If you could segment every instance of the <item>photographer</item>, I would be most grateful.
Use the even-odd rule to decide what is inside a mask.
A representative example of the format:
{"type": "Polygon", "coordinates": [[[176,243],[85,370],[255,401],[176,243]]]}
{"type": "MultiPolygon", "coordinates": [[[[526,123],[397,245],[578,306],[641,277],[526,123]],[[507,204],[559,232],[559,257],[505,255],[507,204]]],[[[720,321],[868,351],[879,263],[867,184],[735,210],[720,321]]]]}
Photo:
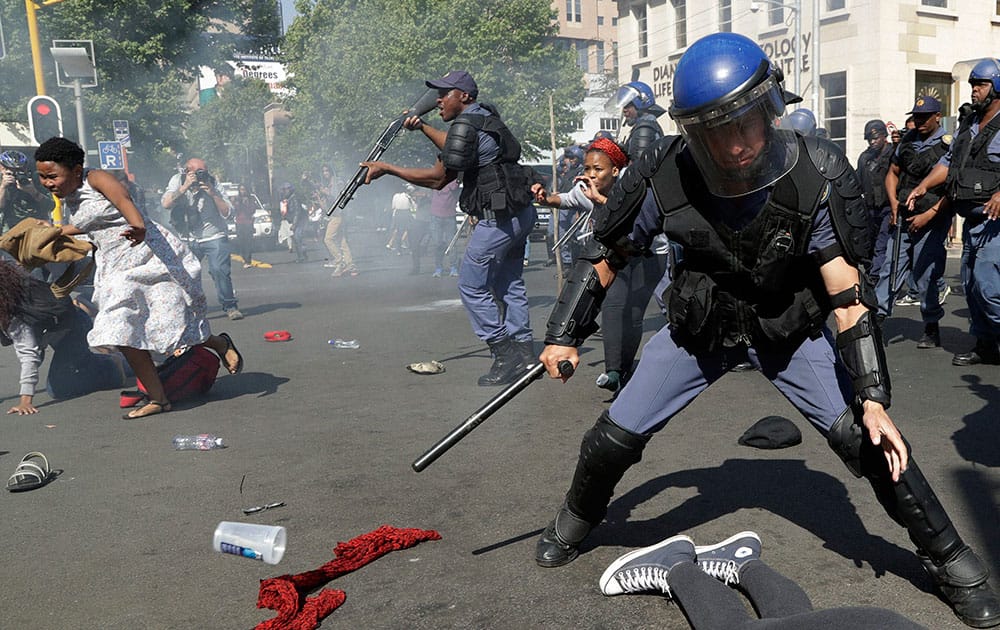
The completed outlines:
{"type": "Polygon", "coordinates": [[[0,153],[0,223],[0,232],[5,232],[22,220],[31,217],[49,220],[54,204],[51,198],[42,193],[35,184],[27,165],[27,157],[21,152],[11,150],[0,153]]]}
{"type": "Polygon", "coordinates": [[[170,212],[170,222],[178,234],[199,260],[207,257],[209,271],[217,288],[218,300],[230,320],[242,320],[243,314],[239,311],[231,278],[231,263],[226,221],[232,213],[232,206],[225,198],[203,160],[198,158],[190,158],[186,163],[183,171],[172,177],[161,200],[162,206],[170,212]]]}

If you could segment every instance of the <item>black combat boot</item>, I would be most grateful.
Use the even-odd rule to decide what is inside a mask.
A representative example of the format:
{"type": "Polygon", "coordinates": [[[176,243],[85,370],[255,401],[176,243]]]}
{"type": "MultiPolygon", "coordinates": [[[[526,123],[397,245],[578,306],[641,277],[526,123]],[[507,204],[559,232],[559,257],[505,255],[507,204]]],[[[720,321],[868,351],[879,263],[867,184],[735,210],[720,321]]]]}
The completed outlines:
{"type": "Polygon", "coordinates": [[[924,334],[918,342],[917,347],[919,349],[927,349],[940,347],[941,343],[940,336],[939,324],[935,322],[925,324],[924,334]]]}
{"type": "Polygon", "coordinates": [[[828,438],[830,445],[854,474],[868,479],[880,503],[892,519],[906,528],[924,566],[958,617],[967,625],[978,628],[988,628],[1000,625],[1000,599],[988,584],[989,571],[975,553],[965,544],[912,456],[898,482],[893,482],[881,447],[872,444],[855,413],[848,409],[831,428],[828,438]]]}
{"type": "Polygon", "coordinates": [[[539,353],[535,351],[533,341],[529,340],[527,341],[514,341],[514,343],[525,367],[531,366],[539,362],[539,353]]]}
{"type": "Polygon", "coordinates": [[[536,563],[543,567],[552,568],[567,564],[578,556],[578,547],[591,530],[603,520],[614,489],[628,468],[641,460],[642,452],[650,436],[633,433],[614,424],[609,415],[605,411],[595,425],[585,434],[572,484],[554,520],[549,524],[536,544],[536,563]]]}
{"type": "Polygon", "coordinates": [[[524,368],[524,364],[520,352],[512,339],[506,338],[489,344],[494,361],[488,373],[478,378],[478,386],[490,386],[505,385],[513,382],[524,368]]]}
{"type": "Polygon", "coordinates": [[[956,366],[967,366],[983,364],[994,365],[1000,364],[1000,349],[995,341],[991,341],[983,339],[977,338],[975,347],[968,352],[955,354],[952,360],[952,364],[956,366]]]}

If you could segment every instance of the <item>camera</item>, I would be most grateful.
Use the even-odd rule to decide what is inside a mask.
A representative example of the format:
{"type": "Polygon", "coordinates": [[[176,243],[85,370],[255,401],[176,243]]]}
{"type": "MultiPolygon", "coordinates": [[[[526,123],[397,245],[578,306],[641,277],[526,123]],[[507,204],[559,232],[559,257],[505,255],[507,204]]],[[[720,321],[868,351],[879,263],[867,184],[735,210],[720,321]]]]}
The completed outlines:
{"type": "Polygon", "coordinates": [[[20,187],[25,187],[31,185],[32,181],[32,178],[30,174],[24,171],[15,171],[14,176],[17,183],[20,187]]]}
{"type": "Polygon", "coordinates": [[[205,184],[214,185],[215,181],[213,176],[205,169],[197,169],[195,172],[196,181],[200,184],[205,184]]]}

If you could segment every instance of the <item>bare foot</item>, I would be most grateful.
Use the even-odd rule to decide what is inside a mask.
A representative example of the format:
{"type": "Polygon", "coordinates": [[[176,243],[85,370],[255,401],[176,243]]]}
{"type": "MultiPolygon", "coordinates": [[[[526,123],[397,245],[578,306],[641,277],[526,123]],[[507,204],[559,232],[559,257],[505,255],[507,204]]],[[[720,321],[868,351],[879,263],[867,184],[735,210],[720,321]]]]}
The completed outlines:
{"type": "Polygon", "coordinates": [[[166,402],[150,401],[142,407],[133,410],[127,414],[123,415],[123,419],[136,419],[171,411],[172,407],[170,402],[166,402]]]}

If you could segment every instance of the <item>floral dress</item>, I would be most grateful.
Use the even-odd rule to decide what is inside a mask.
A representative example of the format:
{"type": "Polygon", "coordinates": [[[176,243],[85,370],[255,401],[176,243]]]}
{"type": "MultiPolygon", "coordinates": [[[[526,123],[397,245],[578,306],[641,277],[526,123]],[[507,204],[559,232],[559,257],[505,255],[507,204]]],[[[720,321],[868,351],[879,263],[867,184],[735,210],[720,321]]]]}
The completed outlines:
{"type": "Polygon", "coordinates": [[[200,263],[178,237],[144,215],[146,234],[144,242],[134,247],[122,234],[128,227],[127,221],[111,202],[88,184],[85,175],[83,186],[63,201],[70,224],[85,232],[95,246],[94,300],[99,310],[87,339],[90,346],[99,349],[125,346],[164,355],[204,342],[211,334],[206,318],[207,302],[202,288],[200,263]]]}

